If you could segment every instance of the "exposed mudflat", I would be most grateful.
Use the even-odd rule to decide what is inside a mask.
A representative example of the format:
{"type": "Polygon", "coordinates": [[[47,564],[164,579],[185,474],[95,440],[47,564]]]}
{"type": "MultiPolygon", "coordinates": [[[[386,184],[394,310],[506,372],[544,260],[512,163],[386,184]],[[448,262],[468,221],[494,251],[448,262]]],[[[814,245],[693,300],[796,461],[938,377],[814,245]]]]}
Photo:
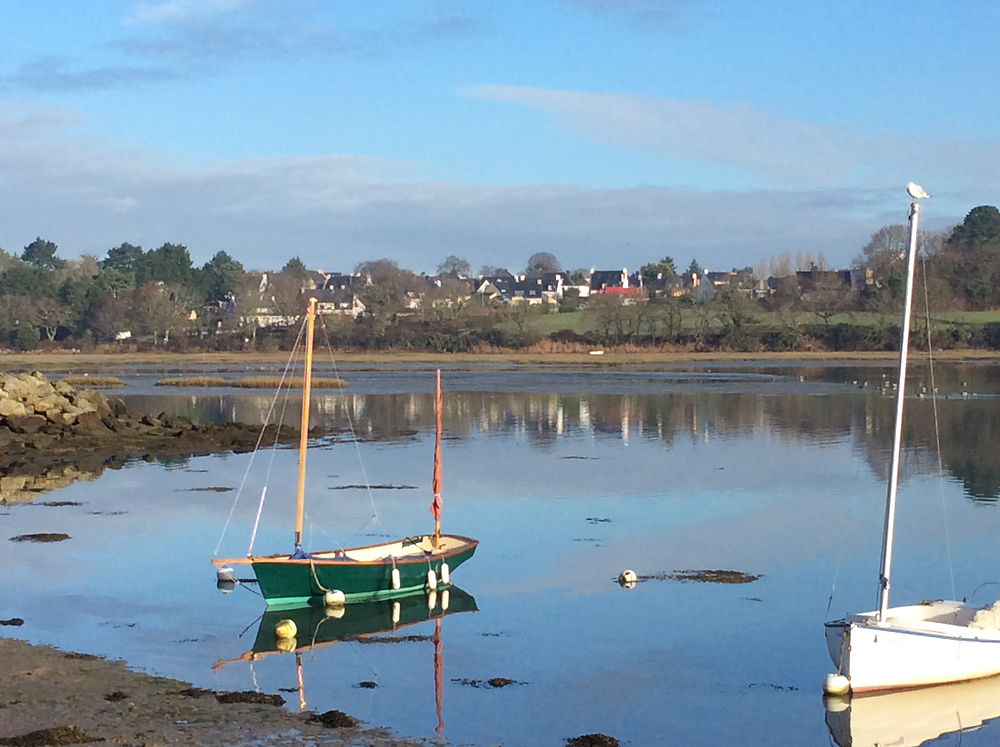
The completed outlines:
{"type": "Polygon", "coordinates": [[[0,659],[5,673],[0,679],[0,745],[100,744],[143,745],[278,745],[337,745],[341,746],[402,747],[427,743],[397,739],[384,730],[362,728],[353,718],[340,712],[292,713],[280,704],[283,698],[277,694],[241,693],[218,693],[173,680],[130,671],[124,663],[84,654],[65,653],[53,648],[0,637],[0,659]]]}

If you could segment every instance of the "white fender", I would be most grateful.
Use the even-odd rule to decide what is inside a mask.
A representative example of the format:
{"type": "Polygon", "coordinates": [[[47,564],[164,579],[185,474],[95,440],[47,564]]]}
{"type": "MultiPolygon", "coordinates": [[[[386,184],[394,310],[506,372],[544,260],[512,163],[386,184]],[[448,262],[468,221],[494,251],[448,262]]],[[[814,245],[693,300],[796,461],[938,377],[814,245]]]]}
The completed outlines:
{"type": "Polygon", "coordinates": [[[427,588],[431,591],[435,591],[437,587],[438,581],[436,573],[433,569],[428,569],[426,578],[427,588]]]}
{"type": "Polygon", "coordinates": [[[850,689],[850,681],[848,677],[838,673],[830,673],[824,678],[823,687],[824,693],[832,695],[842,695],[847,693],[850,689]]]}
{"type": "Polygon", "coordinates": [[[400,574],[399,569],[394,567],[391,572],[391,586],[393,590],[399,590],[401,585],[400,574]]]}
{"type": "Polygon", "coordinates": [[[443,584],[450,584],[450,569],[447,563],[443,562],[440,567],[440,579],[443,584]]]}

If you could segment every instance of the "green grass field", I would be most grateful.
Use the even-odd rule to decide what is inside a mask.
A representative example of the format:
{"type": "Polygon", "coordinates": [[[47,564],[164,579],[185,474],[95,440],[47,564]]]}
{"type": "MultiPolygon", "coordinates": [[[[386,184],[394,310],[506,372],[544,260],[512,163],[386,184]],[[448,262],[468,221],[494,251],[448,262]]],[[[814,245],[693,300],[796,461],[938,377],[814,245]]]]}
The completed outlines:
{"type": "MultiPolygon", "coordinates": [[[[757,311],[752,314],[755,324],[766,329],[780,329],[792,324],[803,326],[821,324],[849,324],[863,326],[893,326],[899,324],[899,314],[895,312],[881,314],[873,312],[854,311],[839,313],[825,319],[813,312],[804,311],[784,312],[769,312],[757,311]]],[[[581,334],[595,329],[596,316],[591,312],[578,310],[564,313],[545,313],[531,314],[529,323],[532,330],[543,336],[565,330],[581,334]]],[[[950,325],[978,325],[1000,322],[1000,310],[936,313],[931,316],[933,326],[950,325]]],[[[689,331],[698,328],[706,312],[702,309],[687,307],[682,310],[681,328],[689,331]]],[[[723,325],[722,318],[717,314],[710,314],[708,329],[717,331],[723,325]]],[[[915,312],[915,319],[923,319],[921,312],[915,312]]]]}

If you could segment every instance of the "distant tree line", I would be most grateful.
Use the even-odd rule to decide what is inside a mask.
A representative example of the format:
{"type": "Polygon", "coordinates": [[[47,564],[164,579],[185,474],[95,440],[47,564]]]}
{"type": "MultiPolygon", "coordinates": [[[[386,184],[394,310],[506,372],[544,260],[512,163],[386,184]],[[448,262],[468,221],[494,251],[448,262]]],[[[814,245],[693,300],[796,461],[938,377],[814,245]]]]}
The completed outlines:
{"type": "MultiPolygon", "coordinates": [[[[365,306],[360,317],[326,317],[324,329],[338,346],[372,349],[414,349],[446,352],[535,346],[670,346],[709,350],[890,349],[898,344],[898,329],[888,316],[900,309],[909,228],[903,224],[880,227],[853,263],[866,277],[860,289],[848,287],[826,270],[822,253],[816,261],[803,254],[793,264],[815,272],[807,294],[794,282],[760,293],[765,263],[730,273],[730,282],[709,294],[661,292],[666,280],[679,277],[674,260],[669,255],[643,265],[637,272],[649,296],[643,303],[601,294],[585,299],[573,288],[553,308],[470,300],[470,286],[442,281],[469,277],[469,262],[452,254],[439,265],[436,285],[386,258],[360,262],[353,270],[365,278],[351,289],[365,306]],[[583,324],[540,323],[539,314],[578,311],[585,303],[583,324]]],[[[259,322],[260,312],[288,321],[300,316],[310,273],[297,257],[290,258],[279,271],[251,272],[223,250],[199,268],[193,264],[187,246],[170,242],[150,251],[126,242],[110,249],[104,258],[85,255],[73,261],[57,257],[57,244],[37,236],[17,257],[0,249],[0,346],[30,350],[42,345],[77,347],[114,344],[135,347],[267,349],[290,346],[295,325],[259,322]]],[[[917,279],[934,312],[992,310],[1000,305],[1000,210],[980,205],[950,232],[923,232],[917,279]]],[[[1000,348],[1000,325],[945,323],[932,324],[932,343],[941,348],[962,345],[1000,348]]],[[[539,251],[527,259],[525,272],[562,272],[568,285],[585,283],[590,271],[582,269],[564,271],[554,255],[539,251]]],[[[792,273],[790,255],[771,260],[770,269],[792,273]]],[[[683,276],[702,275],[700,263],[692,259],[683,276]]],[[[483,266],[480,276],[498,275],[502,268],[483,266]]]]}

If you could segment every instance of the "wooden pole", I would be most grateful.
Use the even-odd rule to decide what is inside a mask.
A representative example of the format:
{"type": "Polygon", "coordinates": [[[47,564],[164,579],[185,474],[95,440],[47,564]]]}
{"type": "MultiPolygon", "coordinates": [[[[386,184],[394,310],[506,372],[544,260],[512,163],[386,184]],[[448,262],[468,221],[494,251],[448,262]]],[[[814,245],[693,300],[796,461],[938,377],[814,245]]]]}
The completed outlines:
{"type": "Polygon", "coordinates": [[[307,310],[306,352],[300,423],[299,460],[295,533],[295,551],[301,551],[301,540],[304,516],[304,502],[306,467],[306,456],[308,437],[314,333],[317,300],[311,297],[307,310]]]}

